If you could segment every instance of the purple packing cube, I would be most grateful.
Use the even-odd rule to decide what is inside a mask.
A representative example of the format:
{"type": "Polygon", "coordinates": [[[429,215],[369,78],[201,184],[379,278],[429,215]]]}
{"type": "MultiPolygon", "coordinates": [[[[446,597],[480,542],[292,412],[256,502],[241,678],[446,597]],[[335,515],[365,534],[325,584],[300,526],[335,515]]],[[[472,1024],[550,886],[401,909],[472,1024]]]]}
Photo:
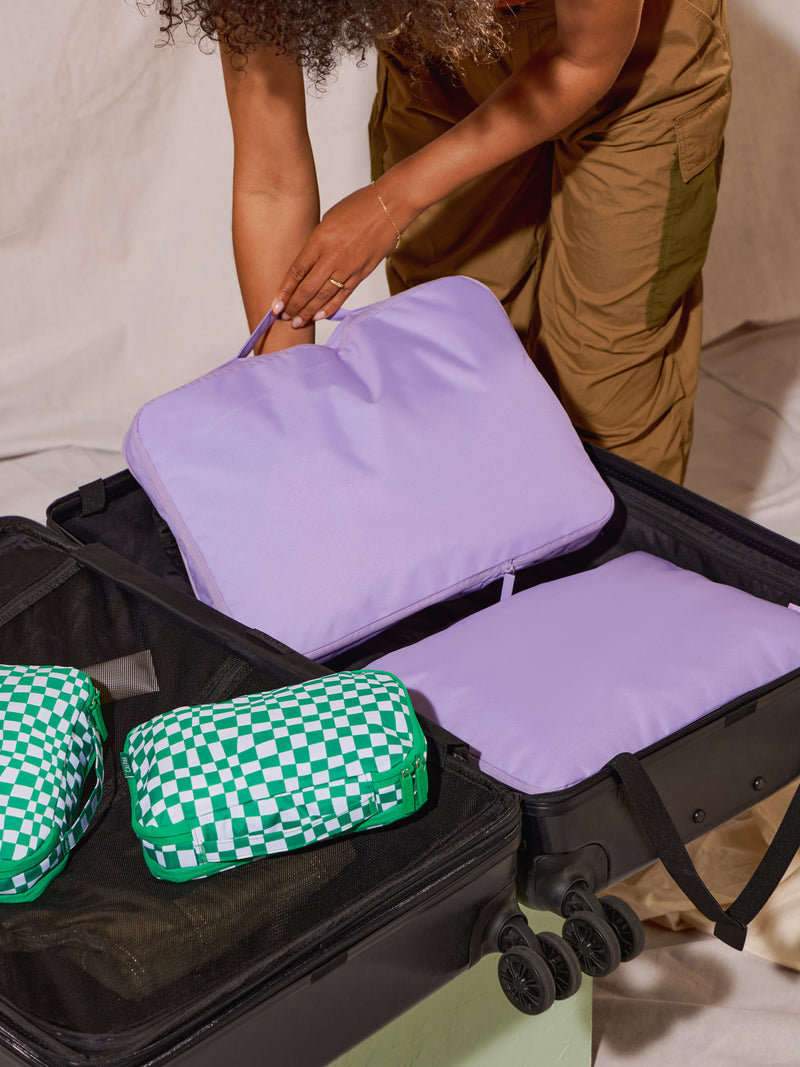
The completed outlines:
{"type": "MultiPolygon", "coordinates": [[[[175,535],[197,597],[247,625],[261,630],[314,659],[324,659],[432,603],[481,586],[520,567],[583,546],[604,525],[614,507],[612,495],[589,460],[562,408],[531,362],[495,296],[481,284],[461,276],[431,282],[355,312],[346,312],[327,344],[298,346],[275,355],[237,358],[201,378],[150,402],[137,414],[123,447],[129,467],[175,535]]],[[[257,331],[240,356],[252,349],[257,331]]]]}
{"type": "Polygon", "coordinates": [[[640,752],[735,699],[800,667],[800,614],[676,566],[645,552],[632,552],[590,570],[536,586],[489,607],[413,645],[379,658],[369,667],[394,672],[407,686],[417,713],[440,724],[468,744],[482,770],[525,795],[562,791],[589,778],[620,752],[640,752]]]}

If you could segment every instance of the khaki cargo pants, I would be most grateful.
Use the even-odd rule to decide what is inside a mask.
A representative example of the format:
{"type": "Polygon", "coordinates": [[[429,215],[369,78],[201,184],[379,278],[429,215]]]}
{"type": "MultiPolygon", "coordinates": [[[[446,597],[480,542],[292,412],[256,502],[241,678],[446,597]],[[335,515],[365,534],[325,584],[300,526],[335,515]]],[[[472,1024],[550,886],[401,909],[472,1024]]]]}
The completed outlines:
{"type": "MultiPolygon", "coordinates": [[[[598,104],[563,134],[462,187],[416,219],[388,260],[389,287],[394,292],[441,275],[466,274],[485,282],[502,302],[522,340],[584,438],[680,482],[684,477],[690,445],[700,350],[702,285],[700,276],[715,213],[724,128],[730,105],[730,54],[724,0],[645,0],[641,29],[634,49],[614,86],[598,104]]],[[[473,109],[556,33],[553,0],[539,0],[500,14],[508,26],[510,49],[499,63],[469,66],[460,78],[433,69],[412,82],[397,55],[382,50],[378,62],[378,90],[370,126],[374,177],[438,135],[473,109]]]]}

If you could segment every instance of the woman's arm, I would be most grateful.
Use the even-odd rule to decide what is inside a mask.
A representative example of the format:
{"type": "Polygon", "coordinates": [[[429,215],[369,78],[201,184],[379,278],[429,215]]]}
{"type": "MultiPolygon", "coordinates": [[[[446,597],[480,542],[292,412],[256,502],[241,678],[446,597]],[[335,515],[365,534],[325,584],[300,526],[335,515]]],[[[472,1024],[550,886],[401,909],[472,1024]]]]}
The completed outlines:
{"type": "MultiPolygon", "coordinates": [[[[269,308],[271,299],[295,256],[300,252],[319,219],[319,199],[314,161],[306,124],[305,90],[301,66],[265,47],[249,55],[242,70],[233,67],[230,55],[223,50],[222,60],[225,89],[232,126],[234,152],[232,217],[234,257],[249,328],[253,330],[269,308]]],[[[313,325],[298,333],[279,321],[270,330],[260,350],[273,351],[307,340],[313,342],[313,325]]]]}
{"type": "Polygon", "coordinates": [[[330,315],[393,247],[397,229],[402,230],[425,209],[466,182],[554,136],[577,120],[611,88],[633,46],[638,30],[643,0],[555,0],[558,30],[555,42],[532,57],[477,109],[435,140],[390,169],[374,185],[356,191],[327,212],[278,288],[273,308],[282,311],[298,327],[323,314],[330,315]],[[347,283],[345,292],[336,290],[327,280],[332,277],[347,283]]]}

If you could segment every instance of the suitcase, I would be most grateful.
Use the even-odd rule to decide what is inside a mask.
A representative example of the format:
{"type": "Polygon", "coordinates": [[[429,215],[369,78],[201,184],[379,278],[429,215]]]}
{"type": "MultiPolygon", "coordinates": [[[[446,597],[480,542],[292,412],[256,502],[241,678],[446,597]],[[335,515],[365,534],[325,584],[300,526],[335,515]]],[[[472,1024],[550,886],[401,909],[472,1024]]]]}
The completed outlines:
{"type": "Polygon", "coordinates": [[[216,701],[299,682],[327,672],[261,633],[248,630],[98,543],[76,548],[73,540],[24,518],[0,519],[0,659],[10,663],[72,664],[88,672],[100,691],[108,734],[104,794],[86,835],[39,900],[0,906],[0,1063],[65,1067],[76,1062],[121,1067],[155,1064],[218,1065],[227,1055],[238,1064],[262,1064],[266,1046],[273,1062],[311,1065],[329,1062],[489,952],[507,949],[499,958],[501,979],[522,1009],[535,1014],[556,992],[557,937],[542,945],[530,934],[516,902],[515,877],[520,834],[520,807],[513,793],[472,768],[444,738],[429,739],[430,800],[420,812],[387,828],[347,835],[191,882],[169,883],[150,876],[130,824],[130,803],[118,753],[131,726],[179,704],[216,701]],[[521,930],[537,951],[522,953],[539,979],[545,1000],[520,995],[516,952],[521,930]]]}
{"type": "MultiPolygon", "coordinates": [[[[519,895],[527,904],[565,917],[563,933],[577,951],[584,971],[599,978],[642,951],[643,931],[631,909],[618,898],[596,894],[660,858],[694,905],[715,922],[718,937],[741,949],[749,922],[767,900],[800,843],[800,802],[794,801],[772,847],[739,900],[725,913],[708,893],[683,846],[800,776],[800,739],[793,727],[800,687],[800,672],[795,671],[759,692],[748,694],[679,732],[563,791],[522,796],[523,824],[518,873],[519,895]]],[[[588,453],[615,496],[614,516],[592,544],[562,557],[534,565],[517,575],[517,590],[594,567],[628,552],[644,551],[716,581],[779,604],[800,603],[800,546],[621,458],[588,445],[588,453]]],[[[129,474],[124,472],[53,503],[47,519],[81,541],[101,540],[134,557],[170,583],[189,588],[172,536],[129,474]]],[[[497,600],[498,588],[491,587],[428,609],[327,662],[334,669],[363,665],[431,634],[497,600]]]]}

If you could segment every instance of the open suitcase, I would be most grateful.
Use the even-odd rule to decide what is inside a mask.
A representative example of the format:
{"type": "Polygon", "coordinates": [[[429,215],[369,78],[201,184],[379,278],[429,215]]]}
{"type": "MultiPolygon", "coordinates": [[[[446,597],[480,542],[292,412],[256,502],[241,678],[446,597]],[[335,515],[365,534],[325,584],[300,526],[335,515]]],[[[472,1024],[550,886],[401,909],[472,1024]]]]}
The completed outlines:
{"type": "MultiPolygon", "coordinates": [[[[800,842],[800,821],[795,800],[767,856],[739,901],[726,914],[709,895],[682,846],[800,776],[800,738],[796,729],[800,671],[795,670],[759,691],[747,694],[641,751],[626,764],[610,765],[570,789],[522,796],[523,832],[518,875],[521,900],[565,918],[564,934],[578,953],[584,971],[598,978],[641,951],[644,936],[634,914],[621,900],[595,894],[660,858],[693,902],[715,921],[720,938],[741,948],[747,925],[769,896],[800,842]]],[[[598,537],[585,547],[554,560],[536,563],[517,575],[518,590],[592,568],[629,553],[642,551],[775,604],[800,603],[800,546],[614,455],[591,447],[588,454],[614,496],[614,514],[598,537]]],[[[47,520],[82,542],[100,541],[133,558],[169,584],[190,588],[172,535],[129,473],[123,472],[53,503],[47,520]]],[[[499,581],[483,589],[424,610],[328,661],[334,669],[365,665],[447,627],[497,601],[499,581]]]]}
{"type": "MultiPolygon", "coordinates": [[[[519,800],[508,790],[475,770],[440,738],[429,741],[430,800],[420,812],[392,826],[339,838],[186,883],[159,882],[148,873],[130,825],[130,804],[118,754],[130,727],[178,704],[216,701],[304,681],[327,671],[264,635],[241,626],[102,545],[75,546],[75,541],[25,519],[0,519],[0,659],[7,663],[68,664],[84,669],[99,685],[108,732],[105,783],[98,812],[64,868],[36,901],[0,904],[0,1063],[62,1067],[77,1063],[127,1067],[155,1064],[217,1065],[227,1059],[243,1064],[271,1063],[326,1064],[489,952],[511,943],[525,924],[516,902],[515,878],[520,832],[519,800]]],[[[129,545],[162,552],[155,526],[153,539],[135,536],[129,545]]],[[[53,510],[74,530],[68,503],[53,510]]],[[[127,477],[111,481],[131,487],[130,498],[143,503],[127,477]]],[[[149,507],[141,507],[141,520],[151,522],[149,507]]]]}

